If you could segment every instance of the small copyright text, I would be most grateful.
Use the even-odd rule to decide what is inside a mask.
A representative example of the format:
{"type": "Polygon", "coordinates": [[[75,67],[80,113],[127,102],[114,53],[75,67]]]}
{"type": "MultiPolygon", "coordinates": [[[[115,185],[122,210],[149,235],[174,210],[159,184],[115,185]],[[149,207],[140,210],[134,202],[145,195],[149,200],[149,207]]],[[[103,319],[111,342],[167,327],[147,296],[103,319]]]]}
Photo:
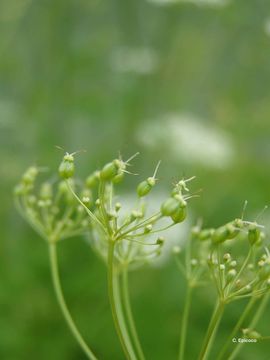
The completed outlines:
{"type": "Polygon", "coordinates": [[[258,340],[253,338],[232,338],[232,342],[235,343],[257,343],[258,340]]]}

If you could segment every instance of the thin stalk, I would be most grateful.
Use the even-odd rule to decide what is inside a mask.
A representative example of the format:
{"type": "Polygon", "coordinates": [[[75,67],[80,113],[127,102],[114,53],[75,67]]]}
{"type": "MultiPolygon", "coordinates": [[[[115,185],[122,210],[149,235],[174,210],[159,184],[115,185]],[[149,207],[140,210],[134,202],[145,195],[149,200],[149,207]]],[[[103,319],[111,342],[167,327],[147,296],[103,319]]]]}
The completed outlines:
{"type": "Polygon", "coordinates": [[[58,302],[64,317],[74,337],[77,341],[84,352],[88,359],[97,360],[96,356],[95,356],[91,350],[85,342],[77,328],[70,314],[65,301],[61,286],[58,268],[56,245],[55,243],[49,243],[49,253],[52,277],[54,288],[58,302]]]}
{"type": "Polygon", "coordinates": [[[122,301],[122,296],[120,288],[119,279],[119,275],[115,273],[114,278],[114,293],[116,308],[117,314],[119,321],[120,327],[122,330],[124,339],[128,349],[134,360],[136,360],[135,352],[134,352],[131,340],[128,331],[123,309],[124,305],[122,301]]]}
{"type": "Polygon", "coordinates": [[[140,341],[138,335],[133,315],[130,300],[128,288],[129,288],[128,283],[128,271],[126,267],[124,267],[122,277],[123,300],[123,302],[126,314],[127,320],[128,325],[130,330],[131,336],[134,344],[135,350],[138,356],[138,359],[144,360],[145,358],[140,341]]]}
{"type": "MultiPolygon", "coordinates": [[[[237,281],[240,277],[242,273],[246,267],[251,256],[252,256],[253,249],[251,246],[246,257],[239,271],[236,275],[229,288],[230,289],[234,289],[233,288],[237,281]]],[[[227,291],[229,292],[231,290],[227,291]]]]}
{"type": "Polygon", "coordinates": [[[218,302],[213,313],[211,320],[208,327],[207,331],[199,357],[200,360],[205,360],[208,358],[208,354],[210,351],[215,335],[217,329],[222,316],[224,311],[224,303],[219,300],[218,301],[218,302]]]}
{"type": "Polygon", "coordinates": [[[221,350],[217,359],[217,360],[221,360],[222,358],[226,359],[227,358],[223,356],[225,355],[227,350],[233,339],[239,330],[250,311],[256,301],[256,297],[255,299],[254,297],[250,299],[245,308],[245,309],[234,327],[227,339],[227,340],[221,350]]]}
{"type": "Polygon", "coordinates": [[[76,199],[80,204],[86,211],[89,216],[96,224],[100,225],[101,229],[106,233],[106,232],[103,225],[93,212],[84,204],[72,188],[72,187],[67,179],[66,182],[66,183],[69,190],[76,199]]]}
{"type": "Polygon", "coordinates": [[[123,327],[121,327],[121,326],[117,312],[117,306],[115,300],[114,276],[114,266],[113,262],[114,258],[114,251],[115,243],[111,240],[109,241],[108,252],[108,291],[111,308],[112,314],[113,319],[116,331],[121,344],[123,350],[127,359],[130,360],[132,359],[132,356],[128,348],[123,331],[123,327]]]}
{"type": "Polygon", "coordinates": [[[179,351],[179,360],[184,360],[185,358],[184,356],[185,352],[185,348],[187,331],[188,321],[190,310],[191,302],[192,288],[188,282],[187,287],[185,301],[183,316],[181,326],[180,338],[179,351]]]}
{"type": "MultiPolygon", "coordinates": [[[[270,298],[270,293],[269,293],[265,295],[255,314],[255,315],[249,325],[248,328],[253,329],[256,325],[265,309],[270,298]]],[[[243,345],[243,343],[237,343],[233,351],[229,357],[228,360],[233,360],[236,356],[242,347],[243,345]]]]}

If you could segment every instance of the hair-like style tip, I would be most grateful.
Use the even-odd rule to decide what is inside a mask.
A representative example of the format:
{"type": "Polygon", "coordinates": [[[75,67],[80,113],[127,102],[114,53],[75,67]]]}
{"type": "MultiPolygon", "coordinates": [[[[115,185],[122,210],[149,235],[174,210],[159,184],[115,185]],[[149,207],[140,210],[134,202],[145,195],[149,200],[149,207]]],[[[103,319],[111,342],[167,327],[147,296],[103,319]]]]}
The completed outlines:
{"type": "MultiPolygon", "coordinates": [[[[131,165],[128,163],[140,154],[141,153],[137,152],[134,154],[129,158],[125,161],[126,166],[127,165],[131,165]]],[[[121,156],[120,159],[121,161],[121,156]]]]}

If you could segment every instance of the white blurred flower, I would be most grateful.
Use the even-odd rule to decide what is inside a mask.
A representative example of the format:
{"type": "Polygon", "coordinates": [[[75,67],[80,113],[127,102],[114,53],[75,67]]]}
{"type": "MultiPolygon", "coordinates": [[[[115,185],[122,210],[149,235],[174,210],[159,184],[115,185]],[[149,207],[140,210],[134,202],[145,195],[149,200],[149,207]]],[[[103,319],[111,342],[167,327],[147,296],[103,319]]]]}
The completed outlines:
{"type": "Polygon", "coordinates": [[[148,2],[161,6],[169,5],[174,4],[187,3],[191,3],[201,6],[224,6],[228,4],[229,4],[230,0],[147,0],[148,2]]]}
{"type": "Polygon", "coordinates": [[[155,51],[147,47],[139,48],[125,47],[121,47],[114,50],[111,57],[111,65],[113,69],[119,72],[132,72],[140,74],[145,74],[152,73],[157,68],[158,64],[158,59],[157,55],[155,51]]]}
{"type": "Polygon", "coordinates": [[[267,18],[264,23],[264,30],[266,34],[266,35],[270,36],[270,18],[267,18]]]}
{"type": "Polygon", "coordinates": [[[222,131],[209,126],[204,120],[188,114],[169,114],[157,121],[145,122],[139,129],[136,135],[139,142],[143,145],[154,150],[158,150],[161,143],[168,155],[172,156],[177,159],[185,161],[189,163],[199,163],[204,166],[216,168],[226,168],[233,160],[235,151],[233,145],[232,140],[228,134],[222,131]]]}

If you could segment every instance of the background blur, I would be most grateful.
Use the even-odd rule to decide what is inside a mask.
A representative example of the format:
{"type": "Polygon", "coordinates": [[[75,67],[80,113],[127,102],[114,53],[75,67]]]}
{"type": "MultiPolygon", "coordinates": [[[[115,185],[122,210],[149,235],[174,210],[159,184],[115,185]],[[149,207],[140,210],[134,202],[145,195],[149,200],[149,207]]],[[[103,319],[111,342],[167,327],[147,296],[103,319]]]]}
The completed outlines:
{"type": "MultiPolygon", "coordinates": [[[[0,110],[1,178],[0,309],[0,358],[6,360],[42,359],[65,360],[85,359],[70,334],[60,314],[53,294],[45,244],[21,219],[13,208],[12,189],[24,170],[31,164],[49,166],[54,172],[63,154],[54,145],[59,145],[70,151],[84,148],[88,152],[76,158],[80,174],[86,175],[121,152],[125,159],[138,150],[141,154],[134,162],[134,171],[140,173],[140,179],[151,175],[158,159],[162,159],[159,187],[165,191],[169,189],[173,180],[182,176],[197,175],[191,190],[203,189],[201,197],[191,203],[190,223],[203,214],[205,225],[216,226],[241,214],[244,199],[249,199],[247,217],[254,218],[270,200],[269,184],[270,172],[270,5],[264,0],[198,0],[135,0],[2,0],[0,4],[0,110]]],[[[123,359],[113,327],[106,294],[105,269],[85,241],[78,238],[64,242],[59,248],[61,271],[66,297],[77,323],[101,359],[119,360],[123,359]]],[[[174,360],[178,348],[179,316],[183,303],[183,281],[172,260],[159,267],[142,269],[131,275],[131,293],[138,327],[148,360],[174,360]]],[[[195,359],[214,303],[214,293],[200,291],[194,302],[188,341],[188,359],[195,359]]],[[[241,312],[243,302],[229,307],[215,344],[217,349],[241,312]]],[[[267,343],[245,345],[239,359],[268,359],[267,343]]],[[[128,176],[123,191],[133,191],[138,180],[128,176]]],[[[261,321],[257,329],[270,336],[269,321],[261,321]]],[[[270,218],[268,210],[261,221],[267,223],[270,218]]]]}

